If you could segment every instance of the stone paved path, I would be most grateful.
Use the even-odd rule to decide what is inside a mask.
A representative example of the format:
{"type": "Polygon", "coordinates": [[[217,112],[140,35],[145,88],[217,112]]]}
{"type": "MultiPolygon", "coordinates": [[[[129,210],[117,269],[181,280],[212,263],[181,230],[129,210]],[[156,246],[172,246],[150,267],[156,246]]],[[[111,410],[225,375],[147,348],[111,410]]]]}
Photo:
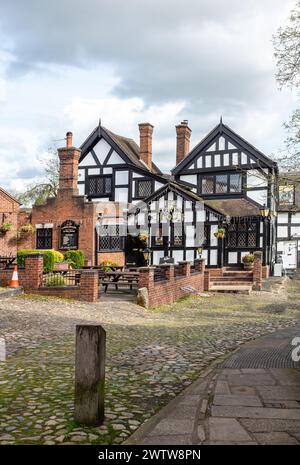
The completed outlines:
{"type": "Polygon", "coordinates": [[[295,363],[291,359],[291,341],[296,336],[300,336],[300,324],[295,327],[287,329],[265,336],[245,345],[222,363],[206,372],[194,383],[157,415],[150,420],[127,441],[128,444],[238,444],[261,445],[274,444],[300,444],[300,362],[295,363]],[[259,350],[262,354],[261,361],[262,368],[259,367],[259,350]],[[271,359],[276,348],[276,358],[271,359]],[[225,368],[234,365],[238,368],[225,368]],[[255,360],[255,368],[251,368],[255,360]]]}

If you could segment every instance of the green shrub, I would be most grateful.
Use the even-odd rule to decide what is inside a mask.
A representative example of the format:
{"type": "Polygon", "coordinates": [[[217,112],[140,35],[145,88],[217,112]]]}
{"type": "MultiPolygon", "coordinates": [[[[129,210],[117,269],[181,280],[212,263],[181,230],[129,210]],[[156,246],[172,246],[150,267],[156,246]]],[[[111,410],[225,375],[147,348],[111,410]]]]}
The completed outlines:
{"type": "Polygon", "coordinates": [[[47,275],[45,276],[44,285],[47,286],[66,286],[67,284],[67,282],[63,275],[56,273],[57,274],[52,274],[48,276],[47,275]]]}
{"type": "Polygon", "coordinates": [[[84,264],[84,254],[82,250],[67,250],[64,255],[64,259],[74,268],[79,269],[83,268],[84,264]]]}
{"type": "Polygon", "coordinates": [[[101,270],[107,272],[112,271],[112,269],[118,264],[110,260],[105,260],[100,263],[101,270]]]}
{"type": "Polygon", "coordinates": [[[41,250],[29,249],[25,249],[23,250],[19,250],[17,253],[17,262],[18,266],[23,267],[25,267],[25,256],[32,253],[39,253],[43,254],[44,270],[44,272],[49,272],[53,270],[54,269],[54,265],[55,263],[63,261],[64,257],[60,252],[53,250],[41,250]]]}

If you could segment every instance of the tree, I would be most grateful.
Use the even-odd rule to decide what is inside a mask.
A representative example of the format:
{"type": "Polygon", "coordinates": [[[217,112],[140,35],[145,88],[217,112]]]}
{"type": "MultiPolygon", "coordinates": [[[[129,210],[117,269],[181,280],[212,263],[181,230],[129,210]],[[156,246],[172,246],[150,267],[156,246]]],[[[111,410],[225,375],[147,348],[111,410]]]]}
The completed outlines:
{"type": "MultiPolygon", "coordinates": [[[[274,54],[276,59],[277,69],[276,78],[279,84],[280,88],[286,87],[297,88],[300,86],[300,1],[298,0],[294,8],[291,12],[286,26],[278,29],[277,33],[273,36],[274,54]]],[[[284,156],[277,157],[277,161],[282,167],[287,169],[300,167],[300,110],[296,109],[293,113],[289,121],[283,124],[288,134],[285,143],[287,151],[284,156]]]]}
{"type": "Polygon", "coordinates": [[[59,180],[59,160],[55,149],[49,149],[48,156],[41,162],[44,166],[45,174],[43,178],[38,182],[33,183],[28,186],[27,190],[23,193],[17,196],[18,199],[23,205],[28,206],[33,204],[36,205],[40,205],[44,203],[48,197],[55,197],[57,193],[58,186],[59,180]]]}

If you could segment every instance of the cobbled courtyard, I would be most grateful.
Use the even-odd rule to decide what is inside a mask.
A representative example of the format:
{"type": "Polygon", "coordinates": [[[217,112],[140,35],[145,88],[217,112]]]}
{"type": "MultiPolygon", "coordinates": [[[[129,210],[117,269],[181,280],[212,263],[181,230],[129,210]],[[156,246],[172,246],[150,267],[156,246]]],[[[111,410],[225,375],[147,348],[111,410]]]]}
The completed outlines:
{"type": "Polygon", "coordinates": [[[293,280],[276,292],[254,293],[250,295],[211,295],[207,297],[190,297],[170,306],[146,310],[129,302],[100,302],[96,304],[88,304],[54,298],[42,298],[35,296],[21,296],[0,300],[0,336],[6,339],[7,361],[0,363],[0,444],[104,444],[121,443],[144,422],[192,382],[215,360],[232,351],[245,342],[262,335],[294,324],[300,315],[300,281],[293,280]],[[74,374],[74,354],[75,324],[103,324],[107,334],[106,405],[106,419],[104,425],[97,427],[83,427],[73,422],[74,374]]]}

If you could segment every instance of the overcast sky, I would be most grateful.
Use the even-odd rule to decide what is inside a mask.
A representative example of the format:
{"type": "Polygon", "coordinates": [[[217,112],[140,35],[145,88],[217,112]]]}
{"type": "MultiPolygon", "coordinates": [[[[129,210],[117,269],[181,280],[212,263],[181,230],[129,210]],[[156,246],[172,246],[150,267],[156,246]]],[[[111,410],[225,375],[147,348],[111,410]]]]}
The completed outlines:
{"type": "Polygon", "coordinates": [[[68,129],[73,131],[75,144],[80,145],[97,124],[100,116],[103,125],[120,134],[138,140],[138,123],[147,121],[154,124],[153,144],[154,160],[166,173],[175,163],[175,124],[187,118],[192,131],[191,147],[218,123],[221,113],[224,122],[268,155],[278,152],[282,148],[285,135],[282,125],[296,105],[296,96],[290,91],[279,91],[274,77],[275,71],[272,42],[272,35],[280,25],[284,25],[294,1],[280,0],[164,0],[0,0],[0,185],[7,188],[19,189],[40,175],[41,169],[39,159],[44,156],[48,148],[64,145],[63,137],[68,129]]]}

